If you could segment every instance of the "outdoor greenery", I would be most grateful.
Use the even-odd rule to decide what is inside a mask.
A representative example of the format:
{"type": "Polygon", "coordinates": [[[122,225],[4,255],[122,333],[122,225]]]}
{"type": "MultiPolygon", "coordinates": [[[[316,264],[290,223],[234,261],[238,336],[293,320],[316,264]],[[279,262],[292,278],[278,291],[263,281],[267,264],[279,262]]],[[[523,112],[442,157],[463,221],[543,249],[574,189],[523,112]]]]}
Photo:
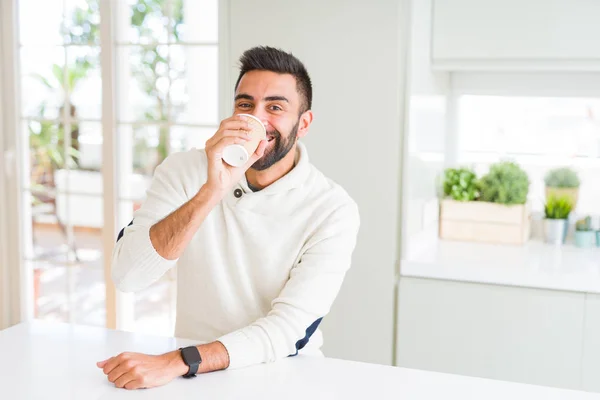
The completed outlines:
{"type": "Polygon", "coordinates": [[[567,219],[571,211],[572,211],[573,205],[570,198],[566,196],[560,197],[552,196],[548,198],[544,208],[545,216],[548,219],[567,219]]]}
{"type": "MultiPolygon", "coordinates": [[[[184,71],[179,71],[169,64],[167,46],[145,45],[143,46],[131,46],[131,61],[129,66],[132,76],[136,83],[151,99],[155,100],[155,106],[145,110],[144,114],[136,116],[136,119],[157,123],[158,138],[149,137],[141,126],[134,126],[134,168],[149,173],[169,154],[170,127],[166,124],[169,111],[172,119],[180,110],[169,102],[169,82],[182,79],[184,71]],[[152,160],[153,165],[148,166],[148,160],[152,160]]],[[[71,146],[64,151],[64,127],[62,123],[58,124],[31,122],[29,128],[32,159],[32,170],[38,171],[37,177],[44,176],[52,176],[55,170],[63,168],[69,163],[70,167],[77,167],[79,127],[77,121],[77,104],[71,104],[69,112],[72,121],[70,126],[71,146]]],[[[170,13],[170,33],[172,41],[178,41],[180,33],[180,26],[183,22],[183,0],[172,0],[167,11],[167,0],[137,0],[130,8],[130,25],[135,31],[134,35],[149,43],[156,42],[160,40],[155,36],[155,21],[164,21],[170,13]]],[[[94,55],[83,55],[66,65],[54,64],[47,74],[34,76],[39,82],[53,91],[58,97],[72,99],[73,92],[99,62],[98,57],[94,55]]],[[[98,46],[100,42],[99,0],[86,0],[85,4],[75,9],[65,20],[61,30],[65,43],[72,43],[82,45],[98,46]]],[[[53,185],[53,178],[45,178],[31,185],[47,183],[53,185]]],[[[41,104],[37,114],[43,118],[47,104],[41,104]]],[[[59,110],[61,119],[64,112],[64,103],[59,110]]]]}
{"type": "Polygon", "coordinates": [[[489,202],[505,204],[522,204],[526,203],[529,190],[529,180],[527,174],[518,164],[508,161],[504,161],[492,165],[487,175],[483,176],[480,181],[481,200],[489,202]]]}
{"type": "Polygon", "coordinates": [[[578,176],[577,172],[570,168],[566,167],[560,167],[562,168],[551,169],[546,175],[544,179],[546,187],[557,188],[576,188],[580,186],[580,180],[578,176]]]}

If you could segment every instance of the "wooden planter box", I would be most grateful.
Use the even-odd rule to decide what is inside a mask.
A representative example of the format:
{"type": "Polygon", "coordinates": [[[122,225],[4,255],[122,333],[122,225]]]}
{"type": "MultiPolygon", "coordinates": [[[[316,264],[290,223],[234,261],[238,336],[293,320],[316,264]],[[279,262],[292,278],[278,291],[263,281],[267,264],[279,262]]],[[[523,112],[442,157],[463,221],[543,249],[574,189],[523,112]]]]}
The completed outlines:
{"type": "Polygon", "coordinates": [[[530,211],[528,205],[506,205],[484,202],[460,202],[452,200],[442,200],[440,207],[440,217],[439,234],[441,239],[481,242],[501,244],[523,244],[530,238],[530,211]]]}

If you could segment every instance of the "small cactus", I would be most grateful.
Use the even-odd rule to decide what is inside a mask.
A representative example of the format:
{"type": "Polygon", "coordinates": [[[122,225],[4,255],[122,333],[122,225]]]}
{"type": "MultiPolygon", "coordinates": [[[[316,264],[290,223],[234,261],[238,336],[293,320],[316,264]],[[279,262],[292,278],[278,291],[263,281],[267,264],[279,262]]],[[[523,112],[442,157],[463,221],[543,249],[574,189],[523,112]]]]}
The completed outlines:
{"type": "Polygon", "coordinates": [[[592,217],[588,216],[584,218],[576,221],[576,226],[575,224],[576,231],[590,231],[592,230],[591,223],[591,218],[592,217]]]}

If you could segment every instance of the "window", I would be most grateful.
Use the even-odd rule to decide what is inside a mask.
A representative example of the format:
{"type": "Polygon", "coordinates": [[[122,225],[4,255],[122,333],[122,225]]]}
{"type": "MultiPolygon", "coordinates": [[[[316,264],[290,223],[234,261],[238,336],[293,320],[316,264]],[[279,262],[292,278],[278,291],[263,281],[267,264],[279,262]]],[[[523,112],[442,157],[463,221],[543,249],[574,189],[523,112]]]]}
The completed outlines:
{"type": "MultiPolygon", "coordinates": [[[[171,153],[202,146],[214,132],[218,123],[218,0],[44,0],[19,0],[19,55],[21,99],[21,141],[25,150],[20,156],[24,171],[21,184],[24,205],[23,240],[25,244],[24,267],[34,270],[34,313],[40,318],[104,326],[106,320],[104,272],[111,256],[103,253],[103,230],[105,218],[114,216],[103,216],[103,202],[117,200],[116,214],[118,228],[127,225],[144,198],[155,167],[171,153]],[[103,124],[118,127],[110,139],[118,145],[113,168],[117,173],[117,199],[108,199],[103,191],[105,161],[103,157],[103,124]],[[102,112],[103,67],[112,63],[101,51],[109,46],[115,56],[114,92],[109,95],[115,100],[116,120],[110,121],[102,112]],[[109,25],[114,27],[114,43],[101,43],[101,31],[109,25]],[[102,21],[100,7],[110,7],[114,21],[102,21]]],[[[169,334],[174,322],[175,274],[173,270],[151,287],[129,299],[131,305],[121,304],[121,310],[132,309],[127,328],[169,334]]]]}
{"type": "Polygon", "coordinates": [[[516,160],[528,173],[531,183],[529,198],[534,210],[541,211],[544,198],[544,186],[543,177],[548,170],[560,166],[569,166],[578,171],[581,180],[580,197],[577,212],[583,214],[599,214],[600,190],[597,184],[600,171],[600,97],[556,97],[463,95],[458,98],[458,134],[459,150],[458,161],[462,164],[472,164],[483,174],[490,164],[504,158],[516,160]]]}

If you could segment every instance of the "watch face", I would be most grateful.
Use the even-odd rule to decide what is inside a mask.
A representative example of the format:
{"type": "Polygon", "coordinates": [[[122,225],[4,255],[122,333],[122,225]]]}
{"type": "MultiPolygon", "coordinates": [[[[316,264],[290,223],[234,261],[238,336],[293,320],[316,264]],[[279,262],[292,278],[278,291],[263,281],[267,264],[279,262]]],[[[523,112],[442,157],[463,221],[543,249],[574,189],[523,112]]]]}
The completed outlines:
{"type": "Polygon", "coordinates": [[[201,362],[201,358],[200,354],[198,350],[195,346],[192,346],[182,349],[182,357],[185,363],[189,366],[195,364],[200,364],[201,362]]]}

